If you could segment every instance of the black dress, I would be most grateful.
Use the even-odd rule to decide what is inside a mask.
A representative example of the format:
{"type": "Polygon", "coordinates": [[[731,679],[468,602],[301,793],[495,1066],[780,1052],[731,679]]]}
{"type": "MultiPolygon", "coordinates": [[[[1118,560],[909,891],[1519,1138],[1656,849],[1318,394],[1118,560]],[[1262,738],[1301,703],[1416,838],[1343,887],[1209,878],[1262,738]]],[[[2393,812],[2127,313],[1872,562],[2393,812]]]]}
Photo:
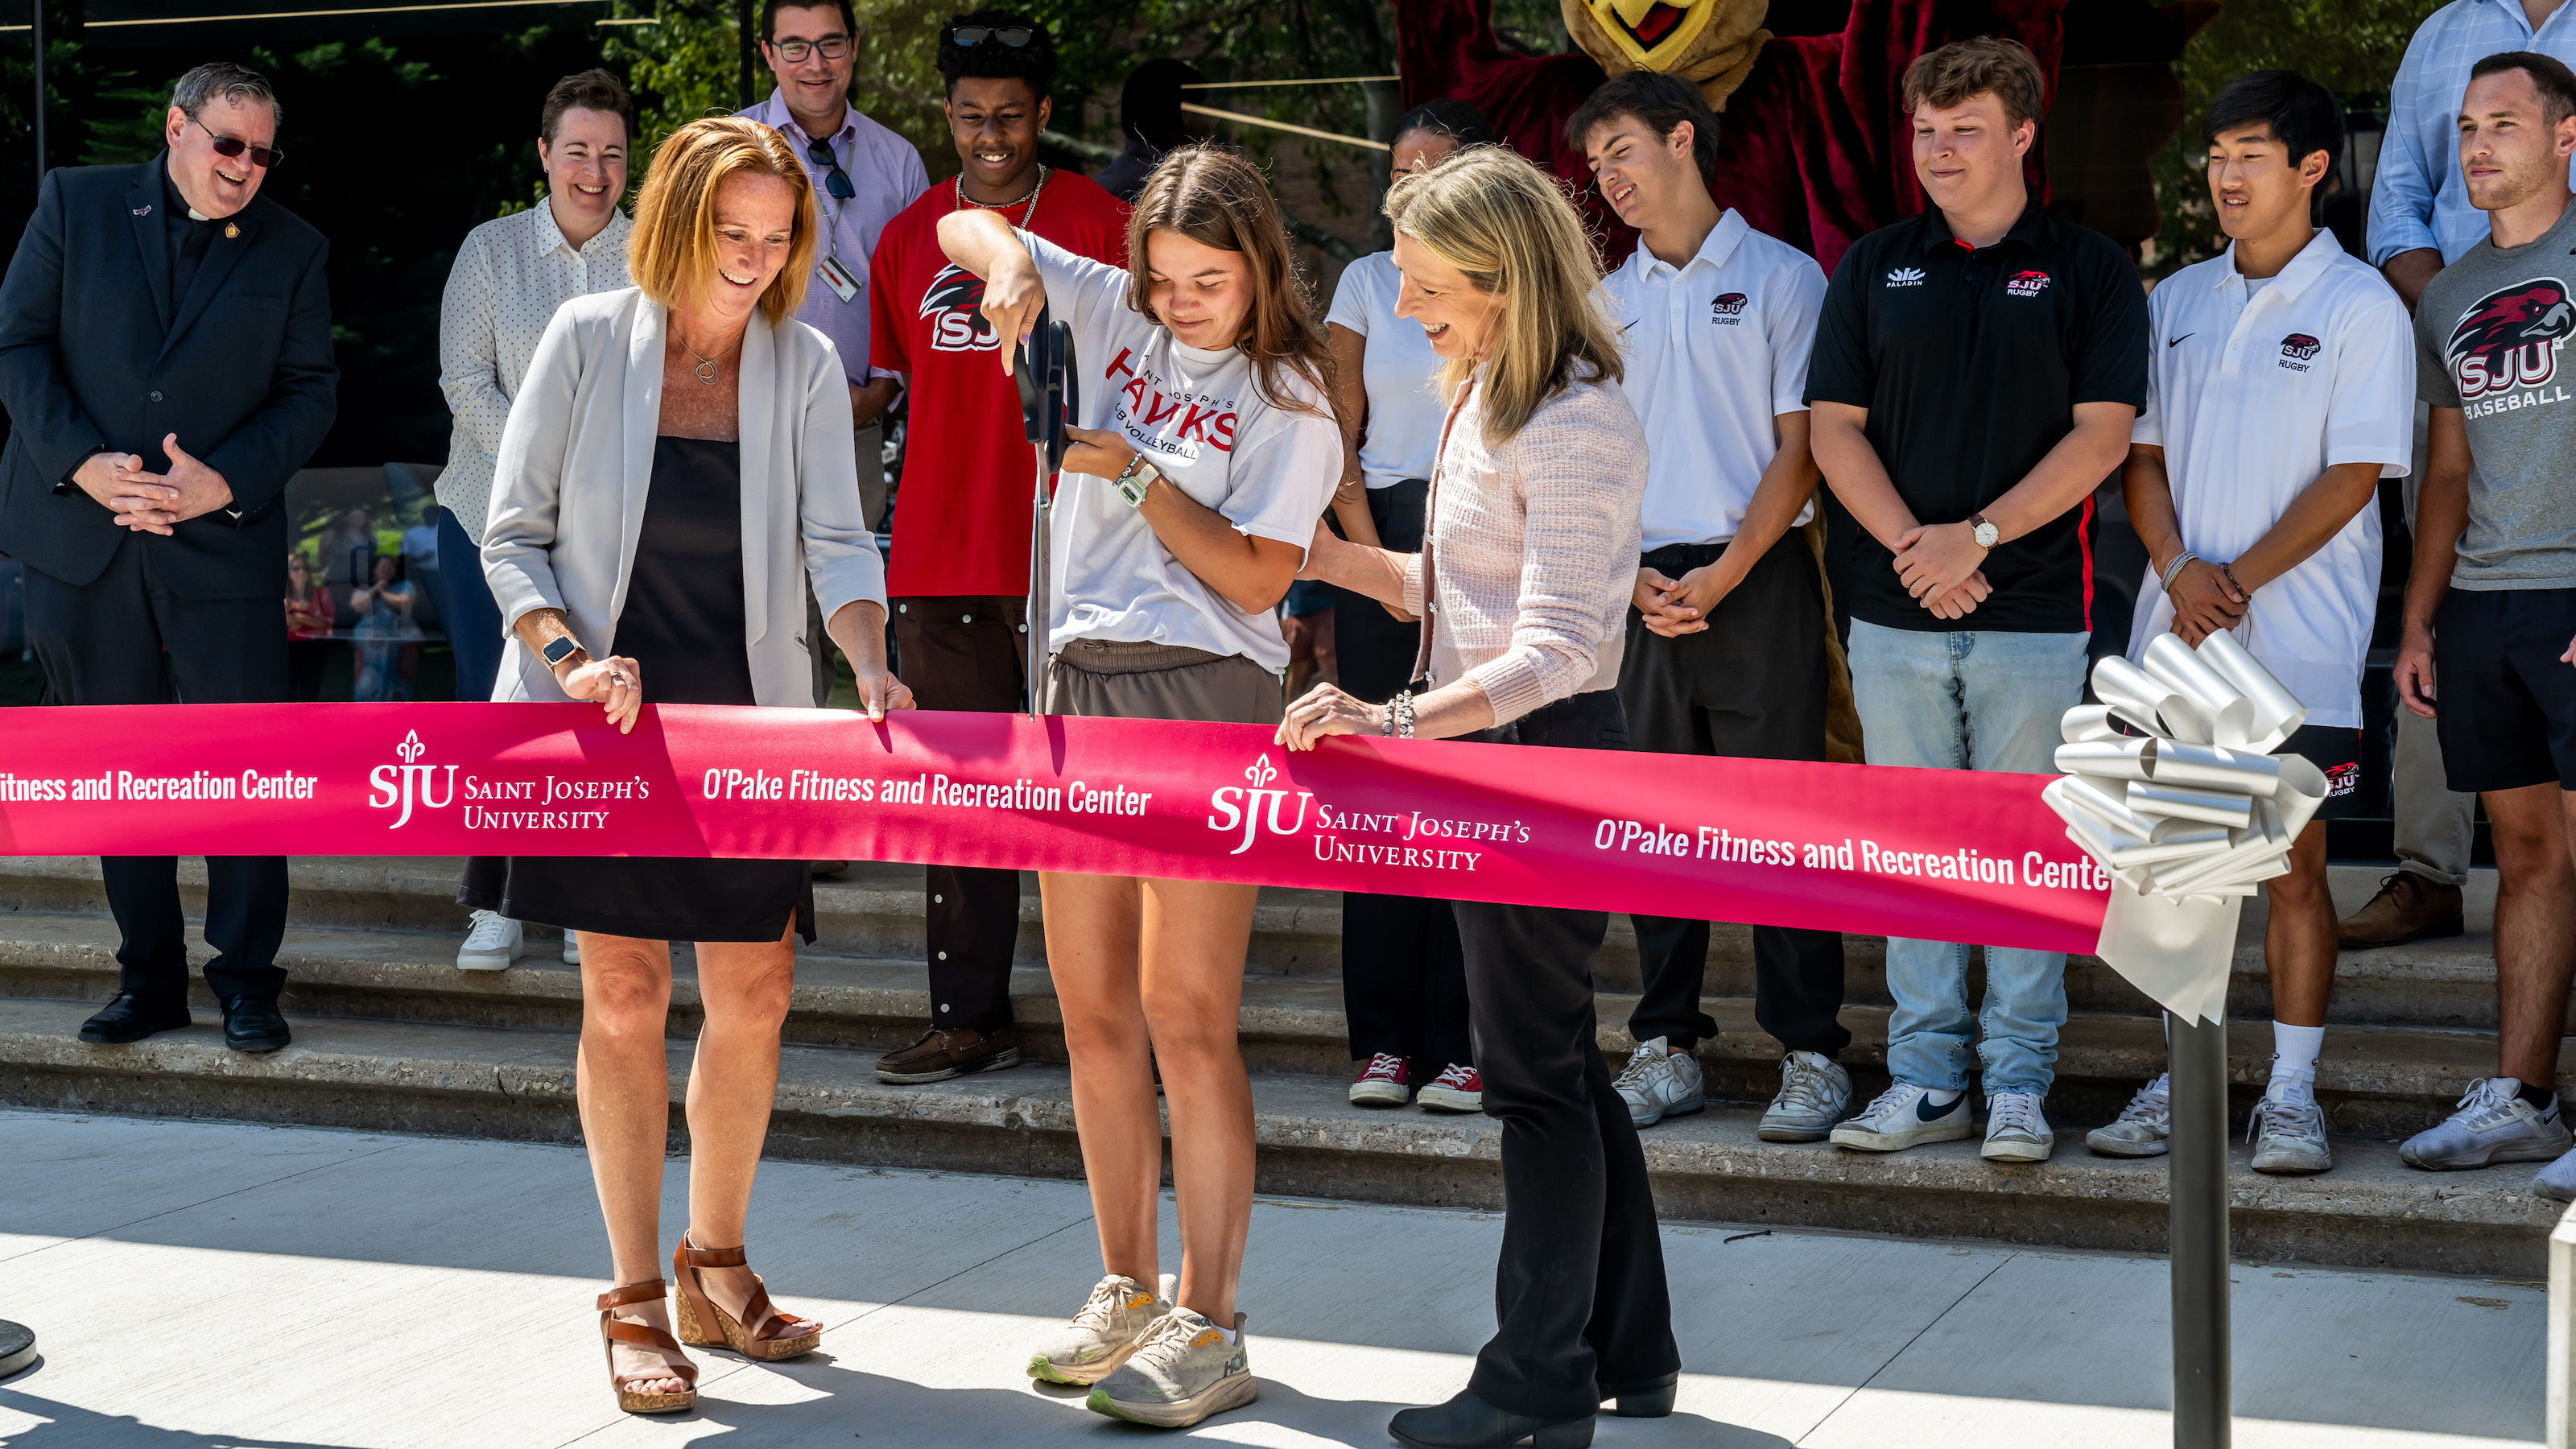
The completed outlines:
{"type": "MultiPolygon", "coordinates": [[[[638,662],[648,702],[755,705],[746,637],[739,447],[735,442],[660,436],[657,441],[647,503],[613,651],[638,662]]],[[[799,861],[632,857],[479,857],[469,861],[460,903],[523,921],[628,938],[728,942],[776,942],[792,919],[806,942],[816,938],[809,864],[799,861]]]]}

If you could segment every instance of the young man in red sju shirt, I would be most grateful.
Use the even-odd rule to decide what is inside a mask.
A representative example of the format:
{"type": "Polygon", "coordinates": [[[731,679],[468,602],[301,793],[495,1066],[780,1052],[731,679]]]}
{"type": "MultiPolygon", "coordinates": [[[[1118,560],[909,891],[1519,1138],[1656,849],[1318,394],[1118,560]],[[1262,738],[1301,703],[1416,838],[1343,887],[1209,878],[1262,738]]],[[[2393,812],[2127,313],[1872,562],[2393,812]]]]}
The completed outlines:
{"type": "MultiPolygon", "coordinates": [[[[1015,226],[1103,263],[1124,266],[1127,208],[1094,182],[1037,163],[1036,140],[1049,120],[1056,56],[1050,35],[1035,19],[994,9],[953,16],[941,30],[938,57],[961,174],[932,187],[887,225],[870,262],[871,364],[903,376],[909,391],[906,457],[897,493],[888,584],[900,674],[925,709],[1008,712],[1023,706],[1033,459],[1024,438],[1016,390],[995,356],[1004,342],[980,313],[982,282],[947,261],[934,235],[942,217],[968,206],[994,210],[1015,226]]],[[[1020,1060],[1008,993],[1021,898],[1017,871],[927,867],[930,1025],[920,1040],[879,1060],[878,1076],[888,1082],[912,1084],[1012,1066],[1020,1060]]]]}

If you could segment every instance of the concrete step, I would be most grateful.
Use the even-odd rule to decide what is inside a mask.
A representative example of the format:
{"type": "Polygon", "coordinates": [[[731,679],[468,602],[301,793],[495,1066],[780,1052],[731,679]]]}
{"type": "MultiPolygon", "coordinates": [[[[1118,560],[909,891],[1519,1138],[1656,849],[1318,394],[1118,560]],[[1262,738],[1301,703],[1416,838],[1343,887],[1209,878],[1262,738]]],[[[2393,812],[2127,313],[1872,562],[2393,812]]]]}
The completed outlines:
{"type": "MultiPolygon", "coordinates": [[[[2480,870],[2467,890],[2467,933],[2453,939],[2343,953],[2329,1016],[2331,1022],[2476,1029],[2496,1026],[2492,946],[2494,873],[2480,870]]],[[[467,913],[453,901],[462,862],[438,857],[311,857],[290,860],[294,925],[461,933],[467,913]]],[[[858,861],[843,878],[816,883],[820,951],[847,956],[918,961],[926,958],[922,867],[858,861]]],[[[1340,963],[1339,895],[1331,892],[1264,888],[1246,966],[1249,975],[1338,978],[1340,963]]],[[[106,905],[94,859],[65,857],[0,857],[0,922],[11,910],[104,915],[106,905]]],[[[2241,1020],[2267,1020],[2270,1002],[2261,949],[2266,910],[2258,898],[2244,910],[2229,1000],[2230,1015],[2241,1020]]],[[[2151,1005],[2099,959],[2077,955],[2068,963],[2068,996],[2076,1011],[2149,1014],[2151,1005]]],[[[1752,995],[1751,931],[1738,924],[1714,926],[1705,990],[1713,997],[1752,995]]],[[[1847,936],[1847,1001],[1887,1006],[1882,938],[1847,936]]],[[[1594,979],[1604,990],[1633,992],[1641,988],[1635,942],[1627,916],[1613,916],[1594,979]]],[[[1022,966],[1043,967],[1044,940],[1034,875],[1024,875],[1016,958],[1022,966]]],[[[2382,871],[2336,866],[2333,885],[2340,910],[2355,909],[2372,895],[2382,871]]],[[[178,871],[185,908],[201,916],[204,884],[202,861],[182,858],[178,871]]],[[[550,929],[531,928],[536,950],[552,950],[550,929]]]]}
{"type": "MultiPolygon", "coordinates": [[[[304,1017],[294,1047],[263,1057],[228,1052],[209,1024],[110,1049],[76,1041],[81,1002],[0,999],[0,1099],[15,1105],[552,1141],[577,1140],[572,1037],[562,1032],[304,1017]]],[[[1984,1163],[1968,1142],[1885,1156],[1757,1141],[1753,1111],[1716,1108],[1644,1134],[1660,1211],[1671,1218],[1987,1239],[2060,1247],[2161,1251],[2165,1224],[2165,1163],[2092,1158],[2064,1124],[2055,1161],[2019,1167],[1984,1163]]],[[[2528,1167],[2436,1176],[2403,1168],[2386,1142],[2339,1139],[2337,1170],[2313,1179],[2254,1178],[2239,1143],[2231,1172],[2234,1247],[2242,1258],[2537,1278],[2558,1208],[2530,1191],[2528,1167]]],[[[767,1149],[778,1158],[1070,1177],[1080,1173],[1068,1086],[1063,1069],[1042,1064],[918,1088],[877,1084],[863,1054],[829,1048],[788,1047],[767,1149]]],[[[1327,1078],[1263,1074],[1253,1079],[1261,1191],[1429,1205],[1498,1207],[1500,1124],[1485,1118],[1353,1110],[1327,1078]]],[[[671,1046],[672,1101],[681,1101],[689,1047],[671,1046]]],[[[685,1146],[685,1126],[673,1112],[673,1145],[685,1146]]]]}
{"type": "MultiPolygon", "coordinates": [[[[302,927],[291,929],[278,961],[290,971],[284,1009],[297,1016],[577,1032],[581,1011],[579,969],[562,964],[553,940],[541,941],[510,971],[469,973],[454,967],[455,936],[426,932],[302,927]]],[[[2356,1025],[2330,1030],[2317,1090],[2335,1130],[2401,1138],[2441,1120],[2469,1081],[2493,1071],[2492,1038],[2463,1030],[2356,1025]]],[[[913,1041],[929,1018],[931,1005],[921,966],[912,961],[802,952],[786,1038],[792,1044],[873,1054],[913,1041]]],[[[1248,976],[1238,1030],[1248,1067],[1256,1073],[1347,1079],[1352,1069],[1339,981],[1307,976],[1248,976]]],[[[115,929],[101,917],[23,912],[0,918],[0,997],[103,1001],[116,991],[115,929]]],[[[2114,1117],[2139,1083],[2161,1069],[2164,1042],[2156,1017],[2078,1012],[2061,1035],[2051,1113],[2087,1125],[2114,1117]]],[[[1722,1033],[1698,1051],[1711,1098],[1740,1103],[1764,1103],[1777,1087],[1780,1047],[1756,1025],[1750,997],[1707,998],[1722,1033]]],[[[1050,975],[1041,967],[1015,971],[1012,996],[1025,1054],[1038,1061],[1064,1062],[1060,1009],[1050,975]]],[[[1855,1040],[1844,1058],[1864,1099],[1886,1086],[1887,1007],[1854,1003],[1842,1015],[1855,1040]]],[[[2268,1075],[2269,1032],[2258,1023],[2237,1025],[2231,1062],[2240,1120],[2268,1075]]],[[[693,1037],[701,1018],[692,951],[676,948],[670,1033],[693,1037]]],[[[1598,999],[1601,1047],[1615,1068],[1635,1044],[1623,1026],[1637,1002],[1631,993],[1605,992],[1598,999]]],[[[215,1008],[200,978],[191,981],[198,1008],[215,1008]]],[[[2566,1086],[2576,1101],[2576,1059],[2566,1086]]],[[[198,943],[191,959],[201,965],[208,952],[198,943]]]]}

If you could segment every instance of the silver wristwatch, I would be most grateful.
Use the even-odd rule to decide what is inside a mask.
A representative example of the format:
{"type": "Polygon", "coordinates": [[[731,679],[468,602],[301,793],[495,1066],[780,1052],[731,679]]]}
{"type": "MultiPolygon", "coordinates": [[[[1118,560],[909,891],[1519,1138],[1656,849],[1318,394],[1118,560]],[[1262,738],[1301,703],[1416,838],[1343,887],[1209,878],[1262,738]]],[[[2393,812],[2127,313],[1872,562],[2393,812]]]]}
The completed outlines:
{"type": "Polygon", "coordinates": [[[1111,483],[1120,498],[1131,508],[1139,507],[1151,483],[1162,476],[1158,468],[1141,454],[1137,454],[1111,483]]]}

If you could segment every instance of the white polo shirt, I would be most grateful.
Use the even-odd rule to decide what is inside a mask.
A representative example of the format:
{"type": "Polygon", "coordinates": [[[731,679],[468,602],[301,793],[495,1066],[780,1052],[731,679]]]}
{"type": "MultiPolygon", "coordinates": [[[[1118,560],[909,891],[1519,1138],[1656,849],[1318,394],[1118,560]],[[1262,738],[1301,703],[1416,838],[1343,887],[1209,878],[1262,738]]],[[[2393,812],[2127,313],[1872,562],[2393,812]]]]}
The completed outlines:
{"type": "Polygon", "coordinates": [[[1418,322],[1395,315],[1401,279],[1388,251],[1356,259],[1343,269],[1326,321],[1343,326],[1367,339],[1362,373],[1368,413],[1359,452],[1365,487],[1376,490],[1409,479],[1429,479],[1447,410],[1435,384],[1443,364],[1418,322]]]}
{"type": "MultiPolygon", "coordinates": [[[[1647,435],[1648,457],[1640,549],[1725,542],[1736,534],[1762,475],[1778,448],[1777,415],[1805,411],[1804,383],[1827,278],[1813,258],[1752,228],[1730,208],[1684,267],[1674,268],[1641,244],[1603,283],[1626,344],[1625,391],[1647,435]]],[[[1813,515],[1812,501],[1795,520],[1802,525],[1813,515]]]]}
{"type": "MultiPolygon", "coordinates": [[[[2183,544],[2204,559],[2231,562],[2251,548],[2330,465],[2376,462],[2382,477],[2404,476],[2410,465],[2415,359],[2409,314],[2381,276],[2322,230],[2275,278],[2250,282],[2236,272],[2231,250],[2168,276],[2150,297],[2150,381],[2147,405],[2133,425],[2133,442],[2162,446],[2183,544]]],[[[2379,511],[2373,503],[2293,571],[2255,590],[2244,621],[2232,633],[2309,709],[2309,724],[2357,728],[2361,722],[2359,684],[2377,605],[2381,552],[2379,511]]],[[[2172,627],[2173,610],[2150,564],[2129,655],[2172,627]]]]}

